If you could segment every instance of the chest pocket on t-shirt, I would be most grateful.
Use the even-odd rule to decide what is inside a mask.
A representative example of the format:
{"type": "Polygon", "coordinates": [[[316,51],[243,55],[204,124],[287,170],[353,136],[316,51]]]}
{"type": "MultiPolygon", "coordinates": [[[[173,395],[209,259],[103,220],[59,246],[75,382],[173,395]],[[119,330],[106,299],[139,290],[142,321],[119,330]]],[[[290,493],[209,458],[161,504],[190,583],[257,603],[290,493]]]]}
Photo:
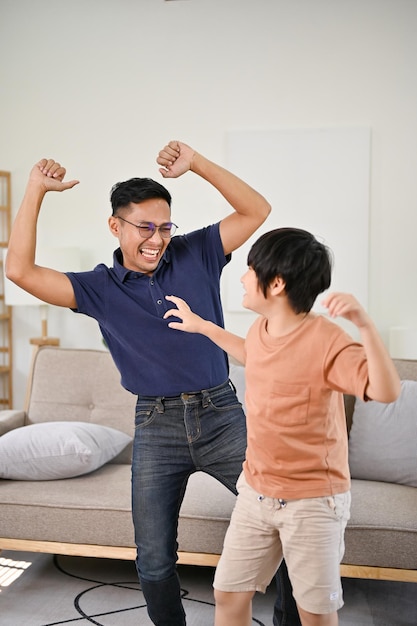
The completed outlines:
{"type": "Polygon", "coordinates": [[[283,426],[287,425],[289,426],[306,424],[309,410],[310,394],[310,388],[305,385],[278,382],[274,381],[273,388],[269,396],[268,407],[268,417],[283,426]]]}

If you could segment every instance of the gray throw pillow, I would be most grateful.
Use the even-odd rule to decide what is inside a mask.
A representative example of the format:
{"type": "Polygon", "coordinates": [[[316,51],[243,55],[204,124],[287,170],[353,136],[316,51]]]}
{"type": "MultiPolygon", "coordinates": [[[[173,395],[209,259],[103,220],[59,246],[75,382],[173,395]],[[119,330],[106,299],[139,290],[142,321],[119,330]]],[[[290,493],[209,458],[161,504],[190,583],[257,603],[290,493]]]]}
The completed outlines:
{"type": "Polygon", "coordinates": [[[399,397],[394,403],[386,404],[373,401],[365,402],[356,398],[349,440],[349,464],[352,478],[378,481],[402,484],[417,487],[417,381],[404,380],[401,384],[401,392],[399,397]]]}
{"type": "Polygon", "coordinates": [[[68,478],[88,473],[98,468],[119,454],[132,440],[130,436],[118,430],[92,423],[58,421],[33,424],[17,428],[4,434],[0,439],[0,478],[20,480],[47,480],[68,478]]]}

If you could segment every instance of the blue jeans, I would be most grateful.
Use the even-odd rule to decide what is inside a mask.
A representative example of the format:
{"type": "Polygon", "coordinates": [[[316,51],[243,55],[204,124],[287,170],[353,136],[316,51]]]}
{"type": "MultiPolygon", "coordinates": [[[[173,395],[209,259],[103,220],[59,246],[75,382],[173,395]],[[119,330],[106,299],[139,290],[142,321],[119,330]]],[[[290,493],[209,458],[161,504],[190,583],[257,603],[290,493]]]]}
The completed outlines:
{"type": "Polygon", "coordinates": [[[292,586],[289,578],[286,564],[283,559],[275,577],[277,592],[277,596],[274,607],[273,624],[275,626],[301,626],[301,623],[296,603],[292,593],[292,586]]]}
{"type": "Polygon", "coordinates": [[[177,551],[177,529],[179,512],[189,476],[198,469],[211,475],[236,494],[236,482],[241,470],[246,448],[246,425],[243,410],[230,383],[226,382],[218,387],[173,398],[152,398],[140,396],[136,404],[135,431],[132,465],[132,508],[137,554],[136,564],[150,619],[158,626],[185,626],[185,616],[180,597],[180,586],[176,571],[177,551]]]}

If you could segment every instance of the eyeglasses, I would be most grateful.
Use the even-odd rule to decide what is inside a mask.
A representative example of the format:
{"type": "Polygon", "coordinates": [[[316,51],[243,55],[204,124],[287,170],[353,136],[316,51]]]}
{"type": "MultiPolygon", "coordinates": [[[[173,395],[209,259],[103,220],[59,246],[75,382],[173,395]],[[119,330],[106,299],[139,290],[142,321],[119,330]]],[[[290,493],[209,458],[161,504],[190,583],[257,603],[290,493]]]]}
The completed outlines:
{"type": "Polygon", "coordinates": [[[169,238],[173,236],[178,228],[177,225],[171,222],[162,223],[161,225],[157,226],[152,222],[141,222],[140,224],[136,224],[120,216],[116,216],[121,220],[137,228],[142,238],[151,238],[157,230],[162,238],[169,238]]]}

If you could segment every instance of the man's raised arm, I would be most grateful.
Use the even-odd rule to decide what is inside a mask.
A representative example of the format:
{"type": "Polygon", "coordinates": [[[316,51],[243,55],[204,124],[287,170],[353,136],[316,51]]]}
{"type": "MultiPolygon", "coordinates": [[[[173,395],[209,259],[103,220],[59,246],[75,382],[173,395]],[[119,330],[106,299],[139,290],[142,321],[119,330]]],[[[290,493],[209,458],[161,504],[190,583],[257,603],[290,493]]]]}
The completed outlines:
{"type": "Polygon", "coordinates": [[[192,171],[214,186],[232,207],[235,211],[222,220],[220,226],[220,233],[225,254],[228,254],[240,247],[259,228],[269,215],[271,207],[265,198],[248,184],[224,168],[209,160],[185,144],[177,141],[171,141],[159,154],[157,162],[164,167],[159,169],[164,178],[176,178],[188,170],[192,171]]]}
{"type": "Polygon", "coordinates": [[[32,168],[21,205],[13,224],[9,241],[5,272],[7,278],[29,293],[50,304],[67,307],[76,307],[76,302],[71,282],[65,274],[51,269],[35,265],[37,224],[39,214],[44,196],[49,191],[62,191],[73,188],[78,183],[77,179],[64,183],[66,169],[52,159],[42,159],[32,168]]]}

